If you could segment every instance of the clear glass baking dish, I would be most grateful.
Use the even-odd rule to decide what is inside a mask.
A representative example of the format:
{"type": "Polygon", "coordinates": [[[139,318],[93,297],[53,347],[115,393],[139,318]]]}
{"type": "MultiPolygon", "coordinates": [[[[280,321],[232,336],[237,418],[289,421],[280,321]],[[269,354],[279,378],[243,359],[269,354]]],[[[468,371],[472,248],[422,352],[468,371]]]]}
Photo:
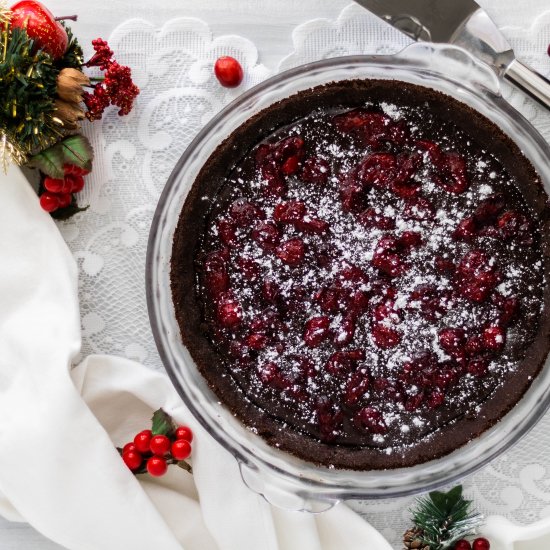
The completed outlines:
{"type": "Polygon", "coordinates": [[[185,197],[205,161],[228,135],[247,119],[277,101],[304,89],[334,81],[361,78],[396,79],[439,90],[473,107],[494,122],[517,143],[541,176],[546,190],[550,190],[550,148],[540,134],[501,96],[499,80],[490,69],[463,50],[451,45],[412,44],[397,55],[340,57],[301,66],[278,75],[245,92],[217,115],[202,129],[179,160],[163,191],[152,223],[147,254],[146,279],[149,316],[159,353],[175,387],[191,411],[208,432],[239,461],[243,479],[247,485],[273,503],[288,509],[316,511],[327,509],[340,499],[394,497],[429,490],[455,481],[478,469],[503,452],[525,435],[544,414],[550,403],[550,366],[548,362],[523,399],[495,426],[465,446],[442,458],[407,468],[382,471],[348,471],[319,467],[270,446],[231,415],[212,392],[198,371],[190,355],[182,343],[172,303],[169,276],[173,235],[185,197]]]}

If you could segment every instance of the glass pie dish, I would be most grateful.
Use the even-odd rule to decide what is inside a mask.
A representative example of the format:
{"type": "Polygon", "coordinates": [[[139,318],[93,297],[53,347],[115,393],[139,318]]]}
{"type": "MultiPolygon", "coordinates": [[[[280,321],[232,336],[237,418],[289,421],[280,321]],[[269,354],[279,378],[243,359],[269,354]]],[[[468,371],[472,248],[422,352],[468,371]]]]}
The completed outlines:
{"type": "Polygon", "coordinates": [[[550,188],[550,147],[529,123],[502,98],[498,78],[490,69],[461,49],[445,45],[413,44],[398,54],[390,56],[360,56],[336,58],[305,65],[278,75],[247,91],[223,110],[203,128],[179,160],[163,191],[152,224],[147,255],[146,278],[148,306],[152,328],[159,352],[174,385],[191,411],[210,434],[239,461],[243,479],[248,486],[271,502],[287,509],[317,511],[327,509],[340,499],[402,496],[435,488],[455,481],[479,468],[503,452],[520,439],[542,417],[550,403],[550,367],[547,363],[521,401],[492,428],[459,449],[441,458],[406,468],[370,471],[350,471],[318,466],[272,447],[233,416],[210,389],[182,342],[174,310],[170,285],[170,270],[173,236],[185,198],[203,165],[224,139],[251,117],[276,102],[300,91],[335,81],[372,78],[398,80],[438,90],[470,106],[498,125],[520,148],[535,168],[548,192],[550,188]]]}

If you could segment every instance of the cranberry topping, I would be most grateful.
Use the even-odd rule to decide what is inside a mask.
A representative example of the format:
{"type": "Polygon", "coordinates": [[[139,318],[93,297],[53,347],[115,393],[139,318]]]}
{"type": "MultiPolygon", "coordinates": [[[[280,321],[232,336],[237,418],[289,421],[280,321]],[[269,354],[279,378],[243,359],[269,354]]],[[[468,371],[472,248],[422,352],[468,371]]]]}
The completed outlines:
{"type": "Polygon", "coordinates": [[[452,355],[461,350],[466,342],[466,338],[465,331],[459,328],[447,328],[439,331],[439,341],[442,348],[446,351],[452,355]]]}
{"type": "Polygon", "coordinates": [[[491,326],[484,329],[482,337],[484,346],[488,351],[498,352],[502,350],[505,344],[506,339],[506,335],[505,331],[502,327],[498,326],[491,326]]]}
{"type": "Polygon", "coordinates": [[[531,221],[524,215],[514,211],[507,211],[498,218],[497,226],[505,240],[517,240],[520,244],[527,245],[531,245],[533,242],[533,229],[531,221]]]}
{"type": "Polygon", "coordinates": [[[383,215],[377,212],[376,208],[368,208],[360,213],[357,218],[358,222],[362,224],[365,228],[376,228],[384,230],[391,230],[396,228],[395,219],[391,217],[383,215]]]}
{"type": "Polygon", "coordinates": [[[403,212],[403,218],[407,220],[413,220],[422,221],[435,219],[435,208],[429,200],[419,197],[412,197],[407,202],[403,212]]]}
{"type": "MultiPolygon", "coordinates": [[[[455,403],[475,402],[477,387],[490,392],[511,360],[503,352],[514,344],[506,331],[513,322],[522,336],[533,310],[520,279],[536,280],[524,270],[518,245],[537,244],[534,224],[522,202],[507,188],[497,187],[501,180],[489,175],[496,164],[489,156],[471,156],[471,148],[458,139],[421,139],[427,134],[408,123],[406,109],[395,116],[360,108],[347,113],[319,115],[332,121],[333,143],[299,120],[286,135],[281,131],[253,151],[254,157],[241,163],[231,180],[232,188],[215,204],[198,265],[206,303],[205,318],[213,344],[235,364],[236,381],[260,403],[277,402],[277,414],[292,426],[294,415],[300,429],[325,441],[352,444],[391,431],[391,438],[411,444],[416,436],[437,425],[436,418],[447,418],[455,403]],[[476,175],[470,184],[468,170],[475,165],[476,175]],[[422,427],[409,420],[414,416],[423,419],[422,427]],[[500,369],[488,369],[493,360],[500,369]]],[[[527,253],[530,259],[538,249],[533,245],[527,253]]]]}
{"type": "Polygon", "coordinates": [[[355,414],[354,421],[356,426],[370,433],[377,434],[385,434],[388,429],[383,417],[381,413],[375,407],[364,407],[355,414]]]}
{"type": "Polygon", "coordinates": [[[280,223],[287,224],[294,224],[302,220],[306,212],[306,208],[304,203],[300,201],[290,201],[277,204],[274,210],[273,217],[274,220],[280,223]]]}
{"type": "Polygon", "coordinates": [[[224,259],[219,251],[213,251],[208,254],[205,259],[203,264],[205,287],[212,296],[217,296],[229,288],[229,277],[227,273],[227,267],[224,259]]]}
{"type": "Polygon", "coordinates": [[[231,329],[236,327],[241,323],[243,314],[240,303],[233,297],[231,293],[228,293],[220,298],[218,302],[217,316],[219,322],[222,327],[231,329]]]}
{"type": "Polygon", "coordinates": [[[258,264],[253,260],[248,258],[238,257],[237,262],[238,268],[245,278],[251,281],[255,281],[258,277],[260,273],[260,269],[258,264]]]}
{"type": "Polygon", "coordinates": [[[398,345],[401,341],[401,337],[400,333],[396,330],[382,323],[375,323],[372,328],[372,335],[373,339],[377,346],[383,349],[387,349],[392,348],[398,345]]]}
{"type": "Polygon", "coordinates": [[[338,327],[334,332],[333,342],[336,347],[343,347],[350,343],[353,339],[355,333],[356,325],[355,316],[352,314],[347,314],[343,319],[338,327]]]}
{"type": "Polygon", "coordinates": [[[326,221],[316,218],[307,216],[295,223],[297,229],[306,233],[316,234],[320,234],[324,233],[329,229],[329,225],[326,221]]]}
{"type": "Polygon", "coordinates": [[[368,373],[358,370],[353,373],[346,384],[344,401],[348,406],[352,406],[356,405],[369,389],[370,383],[368,373]]]}
{"type": "Polygon", "coordinates": [[[307,183],[321,184],[326,184],[331,173],[329,163],[324,159],[317,157],[309,157],[303,162],[303,166],[299,176],[301,180],[307,183]]]}
{"type": "Polygon", "coordinates": [[[325,316],[317,316],[319,317],[314,317],[308,320],[305,326],[303,338],[307,346],[313,348],[318,346],[329,336],[330,328],[330,319],[325,316]]]}
{"type": "Polygon", "coordinates": [[[219,236],[222,243],[229,247],[235,247],[238,243],[236,232],[236,226],[232,223],[224,219],[218,221],[217,227],[219,236]]]}
{"type": "Polygon", "coordinates": [[[257,351],[262,350],[266,347],[268,343],[268,339],[265,334],[257,333],[253,333],[248,336],[246,340],[246,344],[249,348],[257,351]]]}
{"type": "Polygon", "coordinates": [[[341,425],[344,417],[342,412],[328,397],[321,397],[317,400],[316,409],[316,414],[322,440],[328,442],[333,440],[337,436],[337,431],[341,425]]]}
{"type": "Polygon", "coordinates": [[[249,201],[241,198],[234,201],[229,208],[229,214],[230,216],[238,227],[247,228],[251,226],[256,220],[263,218],[263,213],[261,209],[249,201]]]}
{"type": "Polygon", "coordinates": [[[305,252],[304,242],[299,238],[294,238],[284,242],[279,246],[277,247],[276,252],[277,257],[283,262],[288,265],[293,266],[299,265],[303,260],[305,252]]]}
{"type": "Polygon", "coordinates": [[[251,233],[252,239],[258,243],[264,250],[272,250],[280,243],[280,232],[273,222],[259,222],[254,228],[251,233]]]}
{"type": "Polygon", "coordinates": [[[482,302],[486,300],[491,292],[501,280],[501,275],[496,269],[495,265],[490,263],[484,252],[476,249],[469,252],[464,256],[457,267],[456,276],[456,280],[459,292],[464,297],[474,302],[482,302]]]}
{"type": "Polygon", "coordinates": [[[339,376],[346,375],[357,367],[357,363],[365,359],[365,354],[363,350],[357,349],[356,350],[340,351],[333,353],[330,357],[325,366],[325,370],[333,376],[339,376]]]}

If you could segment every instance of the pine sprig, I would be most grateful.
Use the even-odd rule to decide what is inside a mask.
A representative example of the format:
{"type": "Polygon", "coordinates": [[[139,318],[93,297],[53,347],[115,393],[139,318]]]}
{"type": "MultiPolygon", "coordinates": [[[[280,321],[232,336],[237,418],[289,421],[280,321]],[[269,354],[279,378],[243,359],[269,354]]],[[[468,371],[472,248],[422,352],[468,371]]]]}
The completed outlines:
{"type": "Polygon", "coordinates": [[[61,22],[66,31],[68,38],[68,43],[67,48],[62,58],[57,63],[58,67],[63,68],[74,68],[80,70],[82,69],[84,61],[84,56],[83,51],[77,39],[74,35],[70,27],[63,22],[61,22]]]}
{"type": "Polygon", "coordinates": [[[16,28],[10,29],[5,26],[1,32],[3,48],[0,59],[0,132],[6,135],[27,156],[54,143],[64,134],[54,121],[56,84],[59,71],[54,65],[51,56],[41,50],[36,50],[34,42],[23,29],[16,28]]]}
{"type": "Polygon", "coordinates": [[[431,492],[428,496],[417,499],[416,507],[411,510],[413,522],[422,532],[421,539],[424,545],[430,546],[430,550],[446,550],[451,549],[455,542],[474,533],[475,529],[480,526],[483,520],[481,514],[471,511],[472,502],[465,499],[462,494],[462,486],[460,485],[445,493],[437,491],[431,492]]]}

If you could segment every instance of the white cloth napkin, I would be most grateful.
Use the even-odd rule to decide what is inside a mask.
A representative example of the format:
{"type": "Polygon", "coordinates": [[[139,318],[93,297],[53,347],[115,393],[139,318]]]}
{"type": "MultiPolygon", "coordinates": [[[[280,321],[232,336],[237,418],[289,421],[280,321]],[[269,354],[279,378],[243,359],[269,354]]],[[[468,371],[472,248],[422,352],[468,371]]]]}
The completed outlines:
{"type": "Polygon", "coordinates": [[[71,370],[71,362],[80,350],[80,324],[76,265],[50,216],[40,209],[36,195],[18,168],[11,167],[7,176],[0,174],[0,513],[12,521],[27,521],[46,536],[71,550],[150,549],[152,545],[163,550],[392,550],[383,537],[350,509],[341,504],[320,516],[275,509],[243,485],[235,460],[198,426],[173,389],[167,377],[122,358],[94,355],[71,370]],[[115,448],[130,440],[136,432],[148,427],[152,411],[162,406],[177,422],[190,425],[195,434],[192,457],[194,476],[173,466],[164,478],[134,477],[121,460],[115,448]]]}

